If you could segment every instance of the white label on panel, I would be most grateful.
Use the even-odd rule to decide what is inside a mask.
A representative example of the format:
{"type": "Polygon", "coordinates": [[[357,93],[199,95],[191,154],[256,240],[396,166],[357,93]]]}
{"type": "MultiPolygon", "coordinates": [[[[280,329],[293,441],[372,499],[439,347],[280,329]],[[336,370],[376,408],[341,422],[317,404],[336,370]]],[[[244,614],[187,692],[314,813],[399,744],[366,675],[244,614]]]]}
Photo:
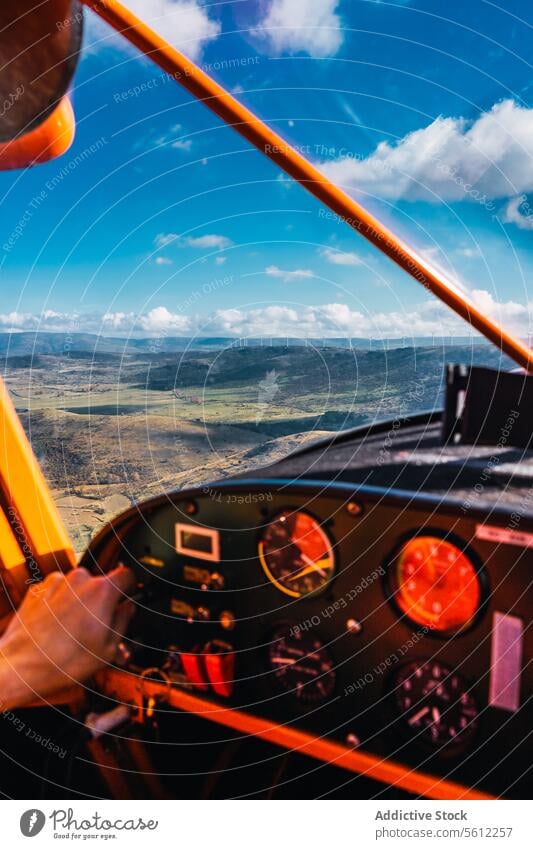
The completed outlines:
{"type": "Polygon", "coordinates": [[[520,691],[523,645],[523,622],[520,618],[495,611],[493,619],[489,697],[489,705],[509,711],[517,711],[520,705],[520,691]]]}
{"type": "Polygon", "coordinates": [[[478,524],[476,527],[476,536],[478,539],[521,546],[525,548],[533,547],[533,533],[523,532],[501,527],[478,524]]]}

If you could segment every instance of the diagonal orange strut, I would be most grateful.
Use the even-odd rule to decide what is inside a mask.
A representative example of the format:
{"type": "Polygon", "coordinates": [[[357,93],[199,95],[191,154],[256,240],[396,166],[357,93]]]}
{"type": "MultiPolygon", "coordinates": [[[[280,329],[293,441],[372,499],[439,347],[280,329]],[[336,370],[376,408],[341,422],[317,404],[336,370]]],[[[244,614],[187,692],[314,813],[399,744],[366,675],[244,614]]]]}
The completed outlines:
{"type": "MultiPolygon", "coordinates": [[[[21,598],[28,585],[41,580],[46,574],[56,569],[67,571],[77,563],[71,542],[50,493],[46,482],[3,381],[0,376],[0,502],[0,511],[3,515],[0,520],[0,565],[13,572],[11,578],[17,582],[17,602],[21,598]],[[26,564],[22,573],[16,566],[26,564]]],[[[0,615],[6,612],[0,608],[0,615]]]]}
{"type": "Polygon", "coordinates": [[[81,0],[90,8],[202,102],[210,109],[345,221],[458,314],[517,363],[528,371],[533,371],[533,351],[525,344],[487,316],[437,270],[433,269],[415,252],[357,202],[338,187],[289,144],[194,63],[174,48],[117,0],[81,0]]]}

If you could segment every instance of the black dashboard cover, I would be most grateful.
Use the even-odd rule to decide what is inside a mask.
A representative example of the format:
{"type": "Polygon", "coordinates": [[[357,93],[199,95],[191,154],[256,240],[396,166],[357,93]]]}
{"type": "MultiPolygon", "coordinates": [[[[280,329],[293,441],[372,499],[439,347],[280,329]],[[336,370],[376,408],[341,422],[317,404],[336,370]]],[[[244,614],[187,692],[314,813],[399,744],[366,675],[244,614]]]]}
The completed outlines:
{"type": "Polygon", "coordinates": [[[518,372],[508,372],[482,367],[467,367],[449,365],[447,371],[445,411],[443,422],[443,438],[470,445],[514,446],[528,449],[533,440],[533,424],[531,414],[533,410],[533,376],[518,372]]]}
{"type": "MultiPolygon", "coordinates": [[[[492,445],[455,443],[453,439],[442,442],[442,415],[440,410],[360,427],[313,442],[283,459],[254,473],[253,477],[339,481],[396,490],[433,494],[462,503],[474,497],[478,507],[483,509],[520,507],[525,514],[533,514],[533,450],[515,447],[502,437],[492,445]]],[[[249,472],[239,478],[251,478],[249,472]]],[[[523,412],[524,423],[528,416],[523,412]]]]}

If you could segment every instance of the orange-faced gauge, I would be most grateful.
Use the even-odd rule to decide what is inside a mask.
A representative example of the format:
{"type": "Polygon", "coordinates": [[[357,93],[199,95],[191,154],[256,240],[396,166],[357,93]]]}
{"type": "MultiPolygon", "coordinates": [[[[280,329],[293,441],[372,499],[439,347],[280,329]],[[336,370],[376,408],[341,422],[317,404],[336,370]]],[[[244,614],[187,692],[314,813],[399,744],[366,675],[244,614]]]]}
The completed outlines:
{"type": "Polygon", "coordinates": [[[448,635],[463,631],[473,622],[481,608],[483,597],[482,574],[464,548],[446,539],[436,536],[416,535],[406,541],[400,548],[389,567],[388,576],[389,587],[394,604],[414,623],[425,627],[437,634],[448,635]]]}

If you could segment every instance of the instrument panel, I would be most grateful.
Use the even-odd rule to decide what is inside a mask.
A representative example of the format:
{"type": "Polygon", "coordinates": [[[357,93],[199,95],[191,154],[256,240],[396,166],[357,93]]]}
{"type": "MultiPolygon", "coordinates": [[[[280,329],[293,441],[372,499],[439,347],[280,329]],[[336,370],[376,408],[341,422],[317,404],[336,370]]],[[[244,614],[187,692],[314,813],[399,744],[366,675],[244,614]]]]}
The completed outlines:
{"type": "Polygon", "coordinates": [[[257,479],[233,481],[161,497],[128,512],[92,544],[83,563],[93,569],[122,562],[135,570],[139,585],[137,611],[121,661],[122,667],[141,675],[161,675],[170,687],[183,688],[214,702],[291,727],[496,795],[521,795],[530,765],[527,740],[531,725],[532,672],[525,659],[532,655],[530,628],[533,521],[522,515],[519,532],[510,530],[511,514],[493,509],[488,516],[451,499],[328,482],[257,479]]]}

